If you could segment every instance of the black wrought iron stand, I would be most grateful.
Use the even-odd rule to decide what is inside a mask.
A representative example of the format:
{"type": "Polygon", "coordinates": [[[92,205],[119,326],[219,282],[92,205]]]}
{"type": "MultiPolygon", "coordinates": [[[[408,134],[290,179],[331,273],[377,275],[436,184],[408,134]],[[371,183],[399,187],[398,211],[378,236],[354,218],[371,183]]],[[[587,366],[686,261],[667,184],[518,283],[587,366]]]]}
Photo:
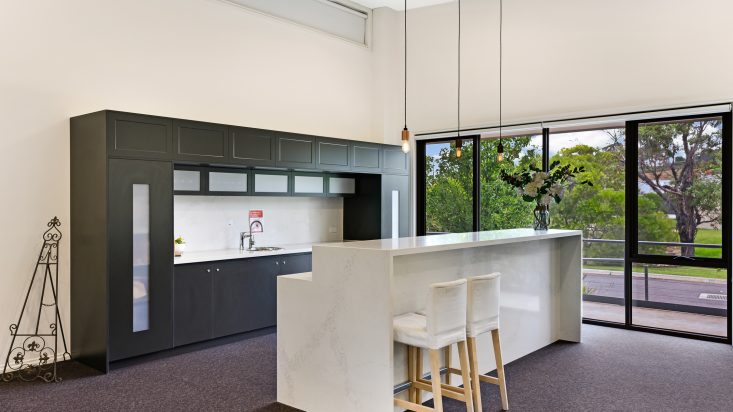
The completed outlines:
{"type": "Polygon", "coordinates": [[[54,217],[48,224],[49,229],[43,233],[43,243],[17,323],[10,324],[11,343],[1,375],[2,380],[7,382],[17,379],[25,381],[40,379],[47,382],[58,382],[62,379],[57,374],[57,356],[59,340],[58,330],[60,330],[64,350],[62,360],[72,359],[68,349],[60,316],[58,302],[59,245],[62,235],[58,228],[61,224],[58,218],[54,217]],[[52,310],[53,321],[46,326],[41,324],[41,318],[52,310]],[[43,272],[40,293],[33,293],[40,285],[39,270],[43,272]],[[38,313],[31,311],[36,308],[33,303],[38,298],[38,313]],[[46,303],[48,289],[53,301],[46,303]],[[16,346],[16,340],[23,339],[22,344],[16,346]]]}

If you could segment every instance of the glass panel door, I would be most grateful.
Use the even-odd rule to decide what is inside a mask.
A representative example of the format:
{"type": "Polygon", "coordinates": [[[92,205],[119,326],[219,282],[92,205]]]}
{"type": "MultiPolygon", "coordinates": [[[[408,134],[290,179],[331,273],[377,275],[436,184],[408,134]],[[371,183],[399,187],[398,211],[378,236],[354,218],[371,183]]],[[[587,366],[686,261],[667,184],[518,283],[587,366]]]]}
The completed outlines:
{"type": "Polygon", "coordinates": [[[583,302],[584,318],[619,323],[625,323],[624,255],[625,235],[625,181],[624,176],[625,132],[623,128],[602,129],[551,134],[549,140],[549,158],[551,163],[558,161],[560,165],[583,166],[587,170],[578,180],[589,179],[594,186],[581,185],[567,191],[561,202],[551,206],[552,228],[582,230],[584,239],[583,256],[583,302]]]}
{"type": "Polygon", "coordinates": [[[729,338],[730,286],[730,114],[627,122],[630,144],[627,182],[634,182],[635,190],[629,200],[629,211],[633,214],[626,232],[630,239],[627,284],[631,298],[629,318],[632,325],[712,337],[729,338]]]}

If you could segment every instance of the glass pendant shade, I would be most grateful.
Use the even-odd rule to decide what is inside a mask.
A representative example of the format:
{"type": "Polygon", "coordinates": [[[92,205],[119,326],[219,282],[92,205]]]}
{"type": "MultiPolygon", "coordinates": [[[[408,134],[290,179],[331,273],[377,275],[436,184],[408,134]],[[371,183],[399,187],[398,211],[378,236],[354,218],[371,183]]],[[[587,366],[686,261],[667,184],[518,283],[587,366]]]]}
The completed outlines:
{"type": "Polygon", "coordinates": [[[456,142],[456,158],[460,158],[462,155],[462,141],[461,139],[457,139],[456,142]]]}
{"type": "Polygon", "coordinates": [[[504,160],[504,150],[503,145],[500,138],[500,140],[497,149],[497,159],[500,163],[501,162],[504,160]]]}

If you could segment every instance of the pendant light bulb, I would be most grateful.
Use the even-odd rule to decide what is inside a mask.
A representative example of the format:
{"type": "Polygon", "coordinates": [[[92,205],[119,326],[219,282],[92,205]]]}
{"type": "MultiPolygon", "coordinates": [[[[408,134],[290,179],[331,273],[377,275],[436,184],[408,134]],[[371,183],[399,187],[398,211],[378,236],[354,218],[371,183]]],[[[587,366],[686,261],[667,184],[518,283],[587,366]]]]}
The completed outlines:
{"type": "Polygon", "coordinates": [[[461,158],[462,154],[462,141],[461,139],[457,139],[456,142],[456,158],[461,158]]]}
{"type": "Polygon", "coordinates": [[[405,126],[402,132],[402,137],[401,135],[402,143],[402,151],[407,154],[410,150],[410,141],[409,143],[410,137],[410,133],[406,126],[405,126]]]}
{"type": "Polygon", "coordinates": [[[497,159],[500,163],[501,162],[504,160],[504,148],[502,142],[500,137],[499,142],[497,149],[497,159]]]}

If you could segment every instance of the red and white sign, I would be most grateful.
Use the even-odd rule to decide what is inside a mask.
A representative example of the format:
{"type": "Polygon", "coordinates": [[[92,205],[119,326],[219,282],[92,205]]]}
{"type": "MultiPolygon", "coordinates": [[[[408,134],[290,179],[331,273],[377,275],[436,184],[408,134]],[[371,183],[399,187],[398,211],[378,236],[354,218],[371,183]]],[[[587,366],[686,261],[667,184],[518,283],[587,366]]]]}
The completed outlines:
{"type": "Polygon", "coordinates": [[[252,233],[263,233],[263,221],[264,215],[262,210],[249,210],[249,226],[252,233]]]}

